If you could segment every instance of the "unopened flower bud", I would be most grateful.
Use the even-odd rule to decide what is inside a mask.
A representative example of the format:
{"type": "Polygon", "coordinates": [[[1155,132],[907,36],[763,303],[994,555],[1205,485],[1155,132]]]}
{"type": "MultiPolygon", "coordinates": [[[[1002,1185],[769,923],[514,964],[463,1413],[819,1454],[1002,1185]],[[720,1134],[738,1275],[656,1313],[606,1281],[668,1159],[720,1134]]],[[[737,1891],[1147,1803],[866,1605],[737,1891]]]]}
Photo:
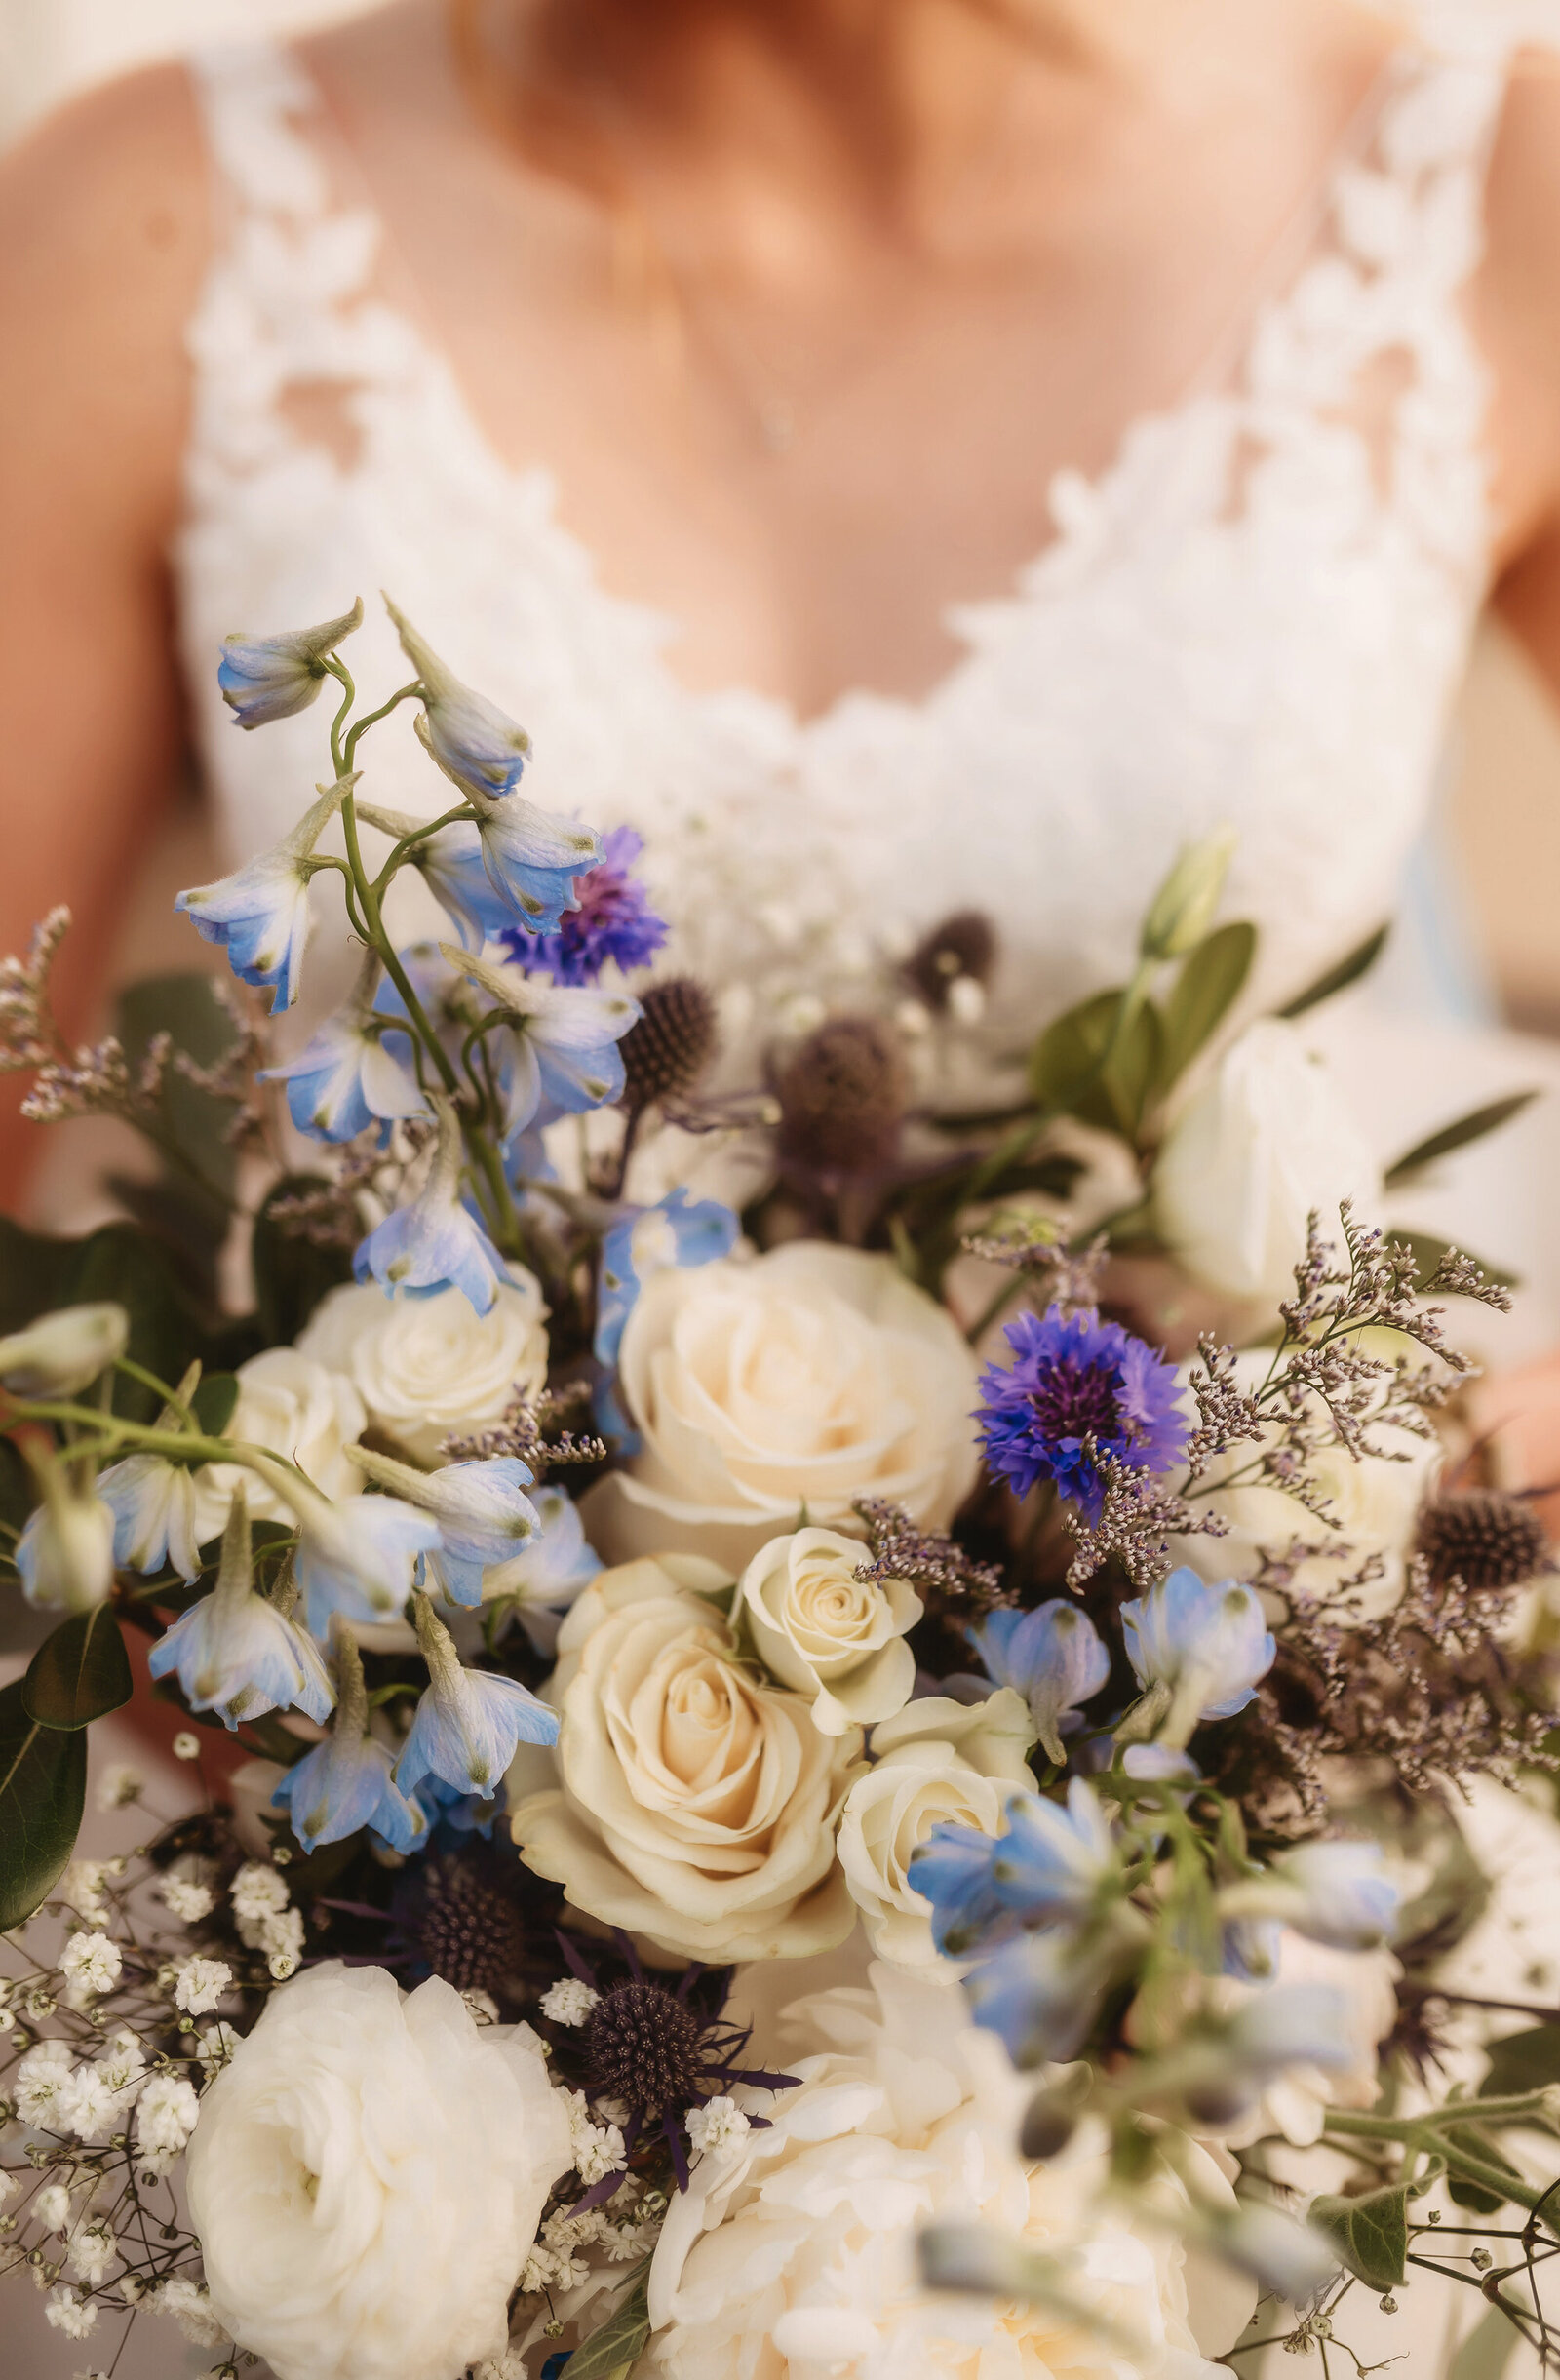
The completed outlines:
{"type": "Polygon", "coordinates": [[[43,1315],[21,1331],[0,1339],[0,1384],[17,1396],[31,1398],[72,1397],[84,1389],[125,1353],[129,1333],[128,1315],[122,1306],[104,1301],[69,1307],[43,1315]]]}
{"type": "Polygon", "coordinates": [[[1046,2162],[1061,2155],[1071,2140],[1076,2127],[1077,2114],[1070,2093],[1053,2087],[1042,2087],[1030,2100],[1021,2127],[1020,2148],[1023,2158],[1034,2162],[1046,2162]]]}
{"type": "Polygon", "coordinates": [[[363,607],[360,598],[348,613],[314,627],[259,639],[237,635],[226,637],[217,679],[224,700],[234,712],[236,723],[250,729],[300,712],[314,701],[327,675],[326,656],[362,623],[363,607]]]}
{"type": "Polygon", "coordinates": [[[71,1485],[56,1464],[50,1464],[43,1478],[44,1501],[31,1515],[17,1545],[15,1558],[26,1599],[35,1607],[82,1614],[104,1603],[112,1590],[114,1576],[114,1515],[97,1495],[82,1494],[71,1485]]]}
{"type": "Polygon", "coordinates": [[[820,1026],[786,1064],[775,1085],[782,1109],[781,1157],[819,1171],[857,1174],[877,1172],[893,1161],[906,1104],[907,1078],[903,1056],[893,1036],[872,1017],[838,1017],[820,1026]]]}
{"type": "Polygon", "coordinates": [[[1237,839],[1233,829],[1227,827],[1183,850],[1155,897],[1142,930],[1139,950],[1144,960],[1162,961],[1185,956],[1205,938],[1219,905],[1237,839]]]}

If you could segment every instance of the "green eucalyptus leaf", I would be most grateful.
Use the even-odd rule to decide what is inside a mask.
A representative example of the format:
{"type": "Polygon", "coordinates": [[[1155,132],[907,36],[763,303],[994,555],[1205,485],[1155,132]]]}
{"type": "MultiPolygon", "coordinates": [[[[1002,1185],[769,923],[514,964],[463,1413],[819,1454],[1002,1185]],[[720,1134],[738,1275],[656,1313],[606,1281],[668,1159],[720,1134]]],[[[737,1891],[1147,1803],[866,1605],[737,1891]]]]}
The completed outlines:
{"type": "MultiPolygon", "coordinates": [[[[176,1050],[184,1052],[202,1069],[214,1068],[230,1049],[236,1036],[236,1025],[219,1001],[211,973],[195,971],[161,974],[129,985],[119,996],[116,1030],[133,1073],[138,1072],[156,1035],[168,1033],[176,1050]]],[[[174,1144],[204,1183],[230,1191],[236,1171],[236,1152],[225,1136],[233,1114],[233,1103],[200,1087],[171,1062],[164,1072],[161,1101],[164,1124],[174,1144]]],[[[226,1211],[220,1199],[208,1196],[208,1204],[215,1207],[225,1227],[226,1211]]]]}
{"type": "Polygon", "coordinates": [[[1376,964],[1385,948],[1391,932],[1390,923],[1384,923],[1335,966],[1316,979],[1277,1013],[1283,1019],[1292,1021],[1338,995],[1367,975],[1376,964]]]}
{"type": "Polygon", "coordinates": [[[281,1228],[273,1212],[278,1199],[326,1187],[323,1176],[303,1174],[285,1177],[272,1188],[255,1221],[253,1244],[253,1266],[259,1326],[266,1346],[291,1345],[330,1289],[351,1279],[350,1252],[317,1245],[281,1228]]]}
{"type": "Polygon", "coordinates": [[[627,2372],[644,2350],[649,2336],[647,2290],[649,2265],[647,2259],[626,2295],[606,2322],[597,2329],[569,2358],[561,2380],[616,2380],[616,2376],[627,2372]]]}
{"type": "Polygon", "coordinates": [[[48,1729],[27,1715],[21,1681],[0,1690],[0,1934],[20,1926],[46,1899],[68,1862],[82,1822],[88,1752],[85,1732],[48,1729]]]}
{"type": "Polygon", "coordinates": [[[1486,2045],[1490,2068],[1480,2087],[1480,2096],[1516,2096],[1560,2082],[1560,2025],[1547,2024],[1511,2034],[1486,2045]]]}
{"type": "Polygon", "coordinates": [[[1164,1038],[1157,1087],[1168,1091],[1205,1046],[1243,991],[1257,951],[1257,930],[1252,924],[1241,921],[1223,926],[1200,943],[1186,960],[1164,1005],[1164,1038]]]}
{"type": "Polygon", "coordinates": [[[217,1372],[204,1376],[198,1385],[191,1403],[202,1433],[211,1437],[221,1437],[228,1428],[238,1399],[239,1384],[234,1374],[217,1372]]]}
{"type": "Polygon", "coordinates": [[[1307,2220],[1330,2241],[1348,2269],[1373,2289],[1384,2292],[1404,2282],[1408,2243],[1407,2189],[1400,2185],[1369,2192],[1357,2197],[1321,2196],[1312,2203],[1307,2220]]]}
{"type": "Polygon", "coordinates": [[[105,1604],[66,1619],[36,1651],[23,1680],[23,1701],[28,1717],[46,1727],[65,1731],[81,1729],[130,1701],[134,1689],[133,1675],[118,1623],[105,1604]]]}
{"type": "Polygon", "coordinates": [[[1038,1107],[1054,1114],[1064,1114],[1134,1141],[1149,1096],[1160,1073],[1164,1029],[1157,1008],[1145,998],[1122,1030],[1120,1023],[1123,993],[1106,991],[1058,1018],[1038,1039],[1030,1062],[1031,1086],[1038,1107]]]}
{"type": "Polygon", "coordinates": [[[1526,1090],[1492,1102],[1451,1122],[1410,1150],[1387,1169],[1384,1178],[1386,1188],[1400,1187],[1442,1158],[1467,1147],[1502,1128],[1530,1106],[1540,1093],[1526,1090]]]}

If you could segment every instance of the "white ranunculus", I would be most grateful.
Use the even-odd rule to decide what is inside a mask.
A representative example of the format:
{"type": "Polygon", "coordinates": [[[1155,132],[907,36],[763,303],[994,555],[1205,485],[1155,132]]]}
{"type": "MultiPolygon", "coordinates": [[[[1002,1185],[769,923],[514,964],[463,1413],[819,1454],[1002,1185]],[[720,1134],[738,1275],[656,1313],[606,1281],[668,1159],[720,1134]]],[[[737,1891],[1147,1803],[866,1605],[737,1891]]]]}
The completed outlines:
{"type": "Polygon", "coordinates": [[[337,1287],[319,1306],[296,1344],[303,1352],[353,1382],[373,1426],[417,1460],[427,1464],[438,1461],[443,1440],[453,1433],[469,1434],[496,1424],[518,1391],[532,1395],[545,1385],[549,1352],[546,1307],[536,1278],[523,1268],[513,1265],[486,1316],[478,1314],[462,1290],[448,1289],[421,1299],[389,1298],[376,1284],[337,1287]]]}
{"type": "MultiPolygon", "coordinates": [[[[1401,1597],[1421,1505],[1434,1494],[1443,1456],[1441,1441],[1393,1426],[1370,1425],[1370,1438],[1385,1455],[1357,1461],[1341,1447],[1327,1447],[1309,1461],[1308,1477],[1324,1501],[1332,1526],[1281,1488],[1259,1483],[1221,1485],[1260,1458],[1262,1446],[1243,1441],[1210,1463],[1197,1504],[1220,1515],[1228,1525],[1226,1536],[1193,1536],[1171,1541],[1175,1560],[1195,1569],[1209,1583],[1255,1576],[1265,1555],[1283,1558],[1296,1543],[1321,1548],[1300,1562],[1292,1580],[1296,1591],[1323,1603],[1336,1595],[1341,1582],[1369,1563],[1380,1564],[1379,1576],[1361,1586],[1339,1619],[1373,1620],[1394,1608],[1401,1597]]],[[[1245,1353],[1237,1359],[1235,1382],[1247,1393],[1260,1385],[1270,1366],[1267,1353],[1245,1353]]]]}
{"type": "Polygon", "coordinates": [[[1361,1221],[1374,1221],[1381,1194],[1381,1170],[1360,1129],[1345,1109],[1322,1062],[1309,1053],[1300,1030],[1275,1019],[1257,1022],[1227,1051],[1214,1075],[1172,1126],[1154,1166],[1153,1194],[1159,1229],[1172,1252],[1198,1279],[1225,1295],[1273,1304],[1294,1294],[1294,1268],[1306,1252],[1308,1215],[1317,1212],[1323,1231],[1341,1244],[1340,1207],[1350,1198],[1361,1221]]]}
{"type": "Polygon", "coordinates": [[[810,1527],[774,1540],[756,1555],[741,1580],[739,1595],[759,1657],[779,1682],[809,1698],[814,1724],[827,1735],[888,1718],[908,1701],[915,1683],[915,1658],[904,1637],[923,1614],[920,1599],[906,1581],[863,1582],[855,1575],[864,1558],[861,1541],[810,1527]]]}
{"type": "Polygon", "coordinates": [[[935,1983],[956,1982],[962,1970],[940,1954],[932,1936],[929,1902],[910,1882],[911,1855],[940,1822],[963,1825],[994,1838],[1004,1830],[1006,1805],[1014,1791],[1034,1784],[1026,1756],[1036,1736],[1026,1700],[1013,1690],[1003,1688],[976,1706],[933,1697],[911,1703],[873,1732],[874,1766],[851,1785],[841,1815],[838,1842],[840,1863],[877,1957],[899,1967],[912,1968],[935,1983]]]}
{"type": "Polygon", "coordinates": [[[902,1504],[916,1522],[936,1529],[949,1522],[976,1478],[976,1359],[948,1312],[905,1279],[888,1257],[800,1240],[751,1260],[731,1259],[657,1275],[644,1286],[625,1328],[620,1357],[619,1397],[643,1443],[628,1466],[592,1491],[587,1520],[593,1542],[611,1561],[668,1550],[696,1550],[738,1571],[777,1533],[807,1522],[849,1532],[860,1529],[851,1509],[857,1499],[878,1497],[902,1504]]]}
{"type": "MultiPolygon", "coordinates": [[[[361,1436],[368,1423],[363,1403],[351,1381],[292,1347],[269,1348],[238,1367],[239,1396],[225,1435],[270,1450],[296,1466],[327,1496],[336,1500],[359,1494],[364,1480],[342,1450],[361,1436]]],[[[244,1485],[251,1518],[292,1522],[292,1513],[270,1484],[236,1463],[205,1464],[195,1474],[195,1535],[201,1545],[220,1536],[236,1489],[244,1485]]]]}
{"type": "MultiPolygon", "coordinates": [[[[1074,2380],[1220,2380],[1206,2357],[1231,2345],[1255,2299],[1252,2290],[1199,2345],[1189,2319],[1186,2260],[1173,2221],[1183,2194],[1169,2178],[1153,2186],[1158,2219],[1137,2222],[1122,2201],[1105,2199],[1109,2164],[1102,2137],[1087,2126],[1050,2165],[1025,2165],[1015,2145],[1033,2081],[1014,2072],[998,2041],[970,2024],[956,1996],[877,1965],[870,1989],[831,1991],[793,2009],[793,2037],[811,2053],[785,2059],[800,2085],[776,2098],[740,2088],[732,2096],[772,2121],[693,2166],[688,2190],[674,2197],[650,2268],[648,2370],[663,2380],[722,2380],[751,2371],[774,2380],[890,2380],[1027,2373],[1074,2380]],[[1045,2302],[925,2292],[918,2283],[916,2241],[925,2222],[985,2222],[1062,2262],[1068,2295],[1111,2325],[1111,2337],[1045,2302]]],[[[1193,2167],[1200,2197],[1232,2207],[1229,2186],[1202,2151],[1186,2141],[1177,2150],[1193,2167]]]]}
{"type": "Polygon", "coordinates": [[[569,1904],[678,1955],[715,1963],[809,1955],[843,1940],[855,1917],[836,1857],[836,1822],[862,1745],[859,1730],[822,1736],[801,1697],[758,1684],[712,1592],[724,1584],[718,1570],[696,1558],[671,1556],[604,1572],[582,1592],[559,1631],[559,1664],[547,1692],[563,1720],[555,1752],[522,1749],[508,1780],[513,1835],[528,1867],[563,1886],[569,1904]]]}
{"type": "Polygon", "coordinates": [[[457,1992],[437,1978],[405,1996],[386,1970],[325,1964],[273,1993],[258,2022],[207,2090],[185,2165],[191,2217],[201,2243],[213,2313],[239,2345],[265,2359],[280,2380],[453,2380],[473,2361],[504,2351],[509,2297],[534,2240],[548,2188],[571,2164],[567,2117],[529,2028],[478,2027],[457,1992]]]}

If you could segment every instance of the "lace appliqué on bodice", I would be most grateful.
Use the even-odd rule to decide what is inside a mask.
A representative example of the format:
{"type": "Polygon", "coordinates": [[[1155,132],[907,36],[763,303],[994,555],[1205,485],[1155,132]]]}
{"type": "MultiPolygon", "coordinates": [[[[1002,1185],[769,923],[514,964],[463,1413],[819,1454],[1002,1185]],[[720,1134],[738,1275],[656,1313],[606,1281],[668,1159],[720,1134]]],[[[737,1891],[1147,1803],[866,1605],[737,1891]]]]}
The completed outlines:
{"type": "MultiPolygon", "coordinates": [[[[234,852],[253,852],[289,827],[320,771],[321,723],[310,714],[252,737],[233,731],[215,692],[219,638],[330,617],[362,591],[371,613],[350,655],[364,684],[388,689],[400,674],[393,639],[370,600],[385,585],[456,670],[526,722],[537,750],[526,790],[602,827],[635,823],[682,962],[706,972],[764,1029],[803,988],[837,989],[958,907],[988,911],[1004,949],[990,1024],[995,1046],[1025,1035],[1040,1009],[1120,977],[1145,902],[1181,842],[1229,822],[1240,832],[1228,908],[1263,924],[1262,990],[1294,988],[1391,911],[1403,858],[1423,822],[1487,566],[1483,376],[1461,302],[1481,249],[1484,160],[1503,90],[1502,44],[1485,39],[1400,54],[1367,143],[1335,171],[1322,237],[1286,289],[1262,306],[1233,382],[1137,422],[1098,480],[1063,473],[1051,490],[1056,538],[1007,597],[952,612],[962,654],[923,701],[852,693],[811,722],[754,692],[689,693],[665,663],[670,623],[602,588],[589,554],[559,525],[548,472],[508,470],[483,438],[443,356],[374,287],[380,229],[370,211],[337,202],[309,132],[313,88],[286,53],[253,47],[202,60],[197,74],[231,219],[190,333],[197,382],[180,561],[184,644],[211,780],[234,852]],[[299,413],[323,390],[341,434],[309,435],[299,413]]],[[[400,717],[370,745],[375,799],[430,815],[439,791],[400,717]]]]}

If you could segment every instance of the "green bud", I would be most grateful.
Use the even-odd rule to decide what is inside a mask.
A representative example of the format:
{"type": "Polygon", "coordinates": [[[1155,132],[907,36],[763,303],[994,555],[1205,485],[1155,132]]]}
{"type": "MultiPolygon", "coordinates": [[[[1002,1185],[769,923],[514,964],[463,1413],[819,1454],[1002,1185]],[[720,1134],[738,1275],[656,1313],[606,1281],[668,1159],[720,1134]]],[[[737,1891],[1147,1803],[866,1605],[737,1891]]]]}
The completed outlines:
{"type": "Polygon", "coordinates": [[[1156,895],[1142,929],[1139,952],[1145,961],[1163,961],[1185,956],[1205,938],[1218,909],[1237,839],[1234,829],[1225,827],[1200,842],[1185,846],[1156,895]]]}

